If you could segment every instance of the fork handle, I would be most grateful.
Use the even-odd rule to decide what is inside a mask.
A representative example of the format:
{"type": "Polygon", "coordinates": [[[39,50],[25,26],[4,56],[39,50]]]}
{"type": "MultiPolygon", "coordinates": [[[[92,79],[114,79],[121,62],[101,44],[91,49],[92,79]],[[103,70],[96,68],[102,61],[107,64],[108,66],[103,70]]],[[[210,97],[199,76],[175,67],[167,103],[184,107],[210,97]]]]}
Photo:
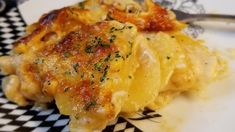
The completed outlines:
{"type": "Polygon", "coordinates": [[[230,15],[216,14],[191,14],[191,17],[187,17],[189,18],[182,20],[185,22],[200,21],[211,21],[209,20],[213,21],[217,21],[228,22],[235,22],[235,17],[234,15],[230,15]]]}

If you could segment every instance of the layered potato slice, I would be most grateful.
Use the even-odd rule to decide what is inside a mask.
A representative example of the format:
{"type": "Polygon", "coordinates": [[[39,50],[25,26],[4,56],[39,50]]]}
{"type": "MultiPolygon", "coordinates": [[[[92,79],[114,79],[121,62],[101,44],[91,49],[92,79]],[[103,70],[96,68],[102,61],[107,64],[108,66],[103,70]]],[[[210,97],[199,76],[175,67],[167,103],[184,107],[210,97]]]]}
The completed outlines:
{"type": "Polygon", "coordinates": [[[168,34],[163,32],[158,32],[160,33],[152,33],[144,34],[148,42],[148,44],[155,53],[156,54],[158,54],[160,62],[161,72],[161,87],[160,91],[161,91],[165,88],[168,83],[169,80],[175,69],[176,64],[179,59],[180,46],[179,45],[177,41],[168,34]]]}
{"type": "MultiPolygon", "coordinates": [[[[227,62],[219,56],[217,56],[214,52],[210,52],[208,48],[201,43],[203,42],[199,40],[195,40],[181,32],[176,32],[172,33],[168,33],[168,36],[171,36],[171,40],[177,43],[177,49],[174,55],[174,63],[171,63],[172,68],[172,72],[167,81],[167,83],[163,84],[164,86],[159,93],[159,94],[153,103],[147,107],[154,109],[158,109],[169,103],[174,98],[181,93],[186,92],[190,92],[197,91],[203,88],[213,81],[217,79],[219,75],[225,73],[228,68],[227,66],[227,62]]],[[[164,72],[164,67],[161,71],[164,72]]],[[[164,64],[162,61],[159,63],[164,64]]],[[[168,68],[170,68],[169,66],[168,64],[168,68]]],[[[162,78],[164,77],[162,74],[162,78]]],[[[166,50],[169,51],[171,50],[166,50]]],[[[160,52],[163,53],[165,52],[160,52]]]]}
{"type": "Polygon", "coordinates": [[[138,60],[139,66],[136,70],[133,76],[129,76],[132,81],[128,94],[128,99],[125,103],[122,109],[122,112],[127,113],[129,113],[137,111],[142,110],[149,104],[153,102],[153,101],[157,96],[160,89],[161,79],[161,73],[159,57],[156,51],[151,48],[146,37],[141,34],[137,38],[135,43],[139,46],[136,52],[137,52],[136,57],[138,60]]]}

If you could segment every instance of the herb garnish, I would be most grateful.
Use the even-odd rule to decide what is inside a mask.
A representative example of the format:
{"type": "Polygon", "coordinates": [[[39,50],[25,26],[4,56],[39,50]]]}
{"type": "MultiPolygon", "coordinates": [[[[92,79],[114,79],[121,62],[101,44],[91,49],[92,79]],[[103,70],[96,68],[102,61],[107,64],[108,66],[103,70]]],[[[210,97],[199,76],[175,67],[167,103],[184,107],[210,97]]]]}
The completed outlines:
{"type": "Polygon", "coordinates": [[[44,63],[44,59],[37,58],[34,62],[34,64],[40,64],[44,63]]]}
{"type": "Polygon", "coordinates": [[[87,53],[93,53],[92,47],[90,46],[86,46],[85,51],[87,53]]]}
{"type": "Polygon", "coordinates": [[[101,43],[100,46],[103,47],[110,47],[110,44],[101,43]]]}
{"type": "Polygon", "coordinates": [[[130,58],[128,57],[132,54],[133,42],[128,41],[129,47],[130,45],[130,50],[128,54],[127,53],[126,58],[130,58]]]}
{"type": "Polygon", "coordinates": [[[68,87],[64,89],[64,91],[65,93],[69,91],[71,89],[68,87]]]}
{"type": "Polygon", "coordinates": [[[104,72],[101,78],[100,79],[100,80],[102,83],[105,79],[107,75],[109,67],[107,65],[104,70],[104,72]]]}
{"type": "Polygon", "coordinates": [[[112,33],[113,33],[113,32],[115,29],[115,27],[111,27],[109,32],[112,33]]]}
{"type": "Polygon", "coordinates": [[[120,52],[118,51],[116,52],[115,53],[115,58],[120,58],[122,56],[118,53],[120,52]]]}
{"type": "Polygon", "coordinates": [[[134,26],[128,26],[129,30],[130,29],[134,26]]]}
{"type": "Polygon", "coordinates": [[[78,71],[79,64],[77,63],[75,64],[73,64],[73,68],[75,72],[79,72],[78,71]]]}
{"type": "Polygon", "coordinates": [[[133,53],[131,52],[127,54],[126,57],[126,58],[130,58],[128,57],[133,53]]]}
{"type": "Polygon", "coordinates": [[[108,62],[110,60],[111,56],[111,54],[110,54],[103,60],[106,62],[108,62]]]}
{"type": "Polygon", "coordinates": [[[112,35],[109,40],[111,44],[113,41],[114,43],[115,38],[116,40],[116,35],[112,35]]]}
{"type": "Polygon", "coordinates": [[[95,37],[95,38],[99,45],[99,43],[103,40],[99,37],[95,37]]]}
{"type": "Polygon", "coordinates": [[[94,64],[94,69],[100,71],[101,71],[102,67],[103,67],[103,63],[99,62],[98,62],[94,64]]]}
{"type": "Polygon", "coordinates": [[[71,72],[70,71],[66,71],[65,74],[66,76],[70,76],[71,74],[71,72]]]}
{"type": "Polygon", "coordinates": [[[63,55],[65,56],[63,57],[70,57],[71,55],[71,53],[67,52],[66,51],[63,55]]]}
{"type": "Polygon", "coordinates": [[[112,27],[111,28],[109,32],[109,33],[113,33],[115,31],[121,31],[126,28],[125,24],[122,28],[118,28],[112,27]]]}
{"type": "Polygon", "coordinates": [[[91,74],[91,77],[94,78],[94,74],[91,74]]]}
{"type": "Polygon", "coordinates": [[[95,101],[91,101],[89,102],[84,106],[84,110],[88,111],[91,107],[94,107],[97,103],[95,101]]]}

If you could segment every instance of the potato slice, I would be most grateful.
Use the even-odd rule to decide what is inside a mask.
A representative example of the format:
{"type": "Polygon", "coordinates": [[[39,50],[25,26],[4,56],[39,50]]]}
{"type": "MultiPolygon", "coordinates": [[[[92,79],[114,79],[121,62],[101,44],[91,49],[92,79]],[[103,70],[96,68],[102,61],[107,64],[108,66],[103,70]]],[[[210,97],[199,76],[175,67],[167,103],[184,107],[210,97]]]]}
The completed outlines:
{"type": "Polygon", "coordinates": [[[168,82],[175,68],[175,65],[178,59],[178,52],[179,46],[176,40],[172,38],[168,34],[161,32],[160,32],[156,34],[145,34],[146,39],[148,40],[148,44],[153,51],[160,56],[159,57],[159,58],[161,70],[161,89],[160,91],[164,90],[164,89],[168,82]]]}
{"type": "Polygon", "coordinates": [[[9,56],[1,56],[0,59],[0,70],[1,74],[6,75],[10,74],[14,74],[15,73],[15,69],[12,62],[13,60],[13,58],[9,56]]]}
{"type": "Polygon", "coordinates": [[[160,86],[160,65],[158,57],[154,52],[148,45],[147,40],[145,40],[144,36],[138,36],[136,42],[142,42],[137,44],[140,46],[138,47],[136,58],[137,56],[140,65],[137,69],[133,76],[129,76],[129,79],[133,79],[133,80],[128,93],[128,99],[125,103],[122,109],[122,112],[134,112],[140,110],[138,109],[142,109],[150,103],[155,99],[158,93],[160,86]]]}
{"type": "MultiPolygon", "coordinates": [[[[160,71],[161,77],[158,79],[161,79],[161,83],[160,87],[158,91],[160,93],[168,88],[167,86],[172,75],[175,69],[176,65],[176,64],[179,60],[180,50],[180,48],[176,40],[171,36],[165,33],[161,32],[157,33],[145,34],[145,37],[148,42],[149,47],[154,51],[154,53],[158,55],[159,56],[160,66],[160,71]]],[[[156,109],[160,107],[158,107],[159,98],[157,96],[154,101],[147,106],[152,109],[156,109]]]]}
{"type": "Polygon", "coordinates": [[[3,91],[8,99],[11,101],[12,101],[20,105],[20,106],[24,106],[28,105],[28,103],[21,93],[20,92],[20,81],[18,76],[14,75],[9,75],[11,76],[4,77],[2,81],[2,85],[3,91]]]}

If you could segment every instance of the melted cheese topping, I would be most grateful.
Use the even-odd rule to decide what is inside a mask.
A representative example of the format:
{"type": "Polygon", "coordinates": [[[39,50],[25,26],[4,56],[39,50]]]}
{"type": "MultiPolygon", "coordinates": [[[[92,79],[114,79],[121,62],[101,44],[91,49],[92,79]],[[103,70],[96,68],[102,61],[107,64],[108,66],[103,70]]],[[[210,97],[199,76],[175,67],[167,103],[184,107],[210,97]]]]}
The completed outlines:
{"type": "Polygon", "coordinates": [[[69,115],[71,119],[70,125],[71,131],[92,131],[104,129],[107,123],[115,119],[119,113],[131,113],[147,108],[156,109],[166,104],[174,97],[185,91],[190,91],[209,83],[221,73],[224,63],[204,46],[198,41],[192,39],[179,31],[185,25],[175,20],[174,16],[171,12],[148,0],[142,5],[131,0],[126,1],[98,0],[89,0],[80,4],[53,11],[42,16],[38,22],[28,27],[27,34],[16,42],[12,51],[12,55],[0,58],[0,68],[6,74],[13,74],[3,79],[3,90],[7,97],[12,101],[20,105],[26,105],[31,101],[38,103],[51,103],[54,99],[61,114],[69,115]]]}

